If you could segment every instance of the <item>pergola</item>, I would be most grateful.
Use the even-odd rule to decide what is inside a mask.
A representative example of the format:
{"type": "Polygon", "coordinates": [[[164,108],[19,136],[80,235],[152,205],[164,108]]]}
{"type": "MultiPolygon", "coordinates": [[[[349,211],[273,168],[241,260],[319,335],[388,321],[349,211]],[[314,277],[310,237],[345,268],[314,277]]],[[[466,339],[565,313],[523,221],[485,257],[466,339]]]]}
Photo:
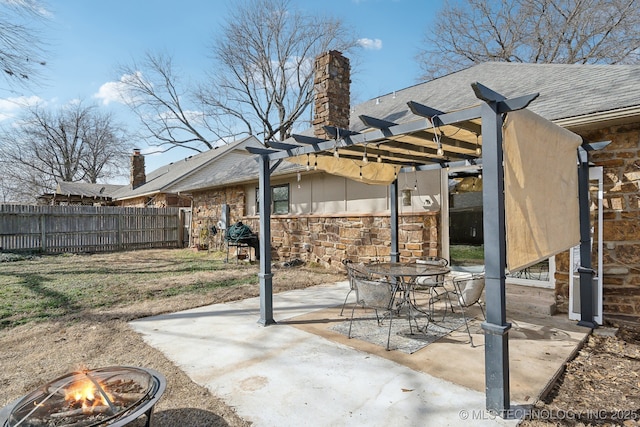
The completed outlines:
{"type": "MultiPolygon", "coordinates": [[[[526,108],[537,97],[537,93],[520,96],[509,99],[479,83],[473,83],[472,88],[479,101],[479,105],[458,111],[446,113],[412,101],[407,103],[416,120],[399,124],[374,117],[359,116],[368,129],[359,133],[344,129],[325,127],[326,132],[335,138],[326,140],[307,136],[296,135],[284,142],[270,142],[266,148],[246,148],[252,153],[257,155],[259,163],[260,267],[260,324],[267,326],[276,323],[273,316],[270,215],[271,198],[270,175],[283,159],[290,159],[299,162],[312,162],[320,168],[343,159],[356,160],[359,165],[359,179],[375,184],[377,176],[393,173],[390,189],[391,244],[390,261],[399,261],[398,222],[398,173],[404,170],[426,170],[477,164],[482,166],[483,186],[483,212],[486,306],[486,321],[481,324],[485,335],[485,378],[487,410],[508,417],[510,406],[508,335],[511,326],[506,317],[505,279],[506,271],[505,206],[503,155],[503,120],[506,113],[526,108]],[[375,168],[362,167],[368,163],[378,164],[375,168]]],[[[594,328],[593,279],[595,273],[591,265],[589,201],[588,187],[589,151],[602,148],[609,142],[593,144],[583,141],[576,154],[578,181],[580,233],[580,283],[581,325],[594,328]]]]}

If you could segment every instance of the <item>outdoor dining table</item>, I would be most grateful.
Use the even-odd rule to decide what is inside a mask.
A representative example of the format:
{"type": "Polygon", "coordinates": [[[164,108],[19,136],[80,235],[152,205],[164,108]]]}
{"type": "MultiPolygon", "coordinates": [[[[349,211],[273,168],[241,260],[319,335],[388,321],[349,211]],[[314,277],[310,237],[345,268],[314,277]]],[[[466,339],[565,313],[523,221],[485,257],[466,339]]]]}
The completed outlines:
{"type": "Polygon", "coordinates": [[[413,310],[430,315],[418,307],[411,295],[416,278],[427,276],[443,276],[450,272],[450,269],[446,266],[424,263],[420,263],[412,262],[408,263],[398,262],[383,262],[379,263],[366,264],[365,268],[368,273],[372,275],[384,276],[389,280],[397,283],[401,292],[401,299],[398,305],[398,309],[405,306],[409,306],[409,317],[413,316],[413,310]]]}
{"type": "Polygon", "coordinates": [[[444,275],[450,272],[449,268],[445,266],[431,264],[411,262],[410,263],[396,262],[384,262],[380,263],[375,263],[364,265],[367,272],[371,274],[385,276],[385,277],[398,279],[403,283],[411,283],[418,277],[427,276],[444,275]]]}

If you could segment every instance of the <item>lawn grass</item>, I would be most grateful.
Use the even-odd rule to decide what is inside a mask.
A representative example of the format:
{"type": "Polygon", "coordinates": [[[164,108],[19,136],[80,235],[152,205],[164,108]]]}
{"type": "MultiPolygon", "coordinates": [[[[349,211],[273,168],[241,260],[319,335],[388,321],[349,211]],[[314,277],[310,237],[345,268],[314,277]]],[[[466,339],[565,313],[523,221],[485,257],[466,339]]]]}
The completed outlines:
{"type": "Polygon", "coordinates": [[[450,256],[452,265],[480,265],[484,263],[484,249],[483,245],[450,245],[450,256]]]}
{"type": "Polygon", "coordinates": [[[137,302],[188,294],[202,294],[221,287],[229,287],[244,284],[258,284],[256,265],[224,263],[222,255],[188,250],[150,250],[108,254],[39,256],[22,257],[13,255],[1,257],[0,266],[0,329],[35,321],[49,320],[85,310],[106,309],[133,304],[137,302]]]}

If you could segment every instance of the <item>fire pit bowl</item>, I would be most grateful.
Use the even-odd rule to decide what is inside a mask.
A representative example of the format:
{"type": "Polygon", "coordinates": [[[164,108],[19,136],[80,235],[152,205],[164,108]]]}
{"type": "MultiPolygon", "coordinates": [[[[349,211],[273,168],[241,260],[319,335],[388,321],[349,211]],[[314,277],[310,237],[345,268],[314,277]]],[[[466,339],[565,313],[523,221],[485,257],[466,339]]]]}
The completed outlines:
{"type": "Polygon", "coordinates": [[[146,425],[149,426],[154,406],[166,388],[166,380],[163,375],[151,369],[121,366],[92,369],[70,373],[50,382],[8,405],[0,411],[0,427],[78,427],[101,426],[124,426],[146,414],[146,425]]]}

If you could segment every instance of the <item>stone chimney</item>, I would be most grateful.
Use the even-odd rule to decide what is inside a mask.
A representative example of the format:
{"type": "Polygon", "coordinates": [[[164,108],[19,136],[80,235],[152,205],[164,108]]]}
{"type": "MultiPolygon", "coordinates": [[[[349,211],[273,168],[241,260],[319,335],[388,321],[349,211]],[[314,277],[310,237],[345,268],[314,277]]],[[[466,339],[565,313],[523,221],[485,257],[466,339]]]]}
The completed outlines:
{"type": "Polygon", "coordinates": [[[146,180],[145,167],[145,160],[139,149],[134,149],[131,158],[130,177],[130,181],[131,189],[135,189],[140,186],[145,184],[146,180]]]}
{"type": "Polygon", "coordinates": [[[325,53],[317,57],[315,63],[315,78],[314,82],[315,94],[315,114],[313,122],[315,136],[324,139],[333,139],[324,132],[323,126],[331,126],[345,129],[349,129],[350,105],[350,68],[349,59],[343,56],[341,52],[333,50],[325,53]]]}

